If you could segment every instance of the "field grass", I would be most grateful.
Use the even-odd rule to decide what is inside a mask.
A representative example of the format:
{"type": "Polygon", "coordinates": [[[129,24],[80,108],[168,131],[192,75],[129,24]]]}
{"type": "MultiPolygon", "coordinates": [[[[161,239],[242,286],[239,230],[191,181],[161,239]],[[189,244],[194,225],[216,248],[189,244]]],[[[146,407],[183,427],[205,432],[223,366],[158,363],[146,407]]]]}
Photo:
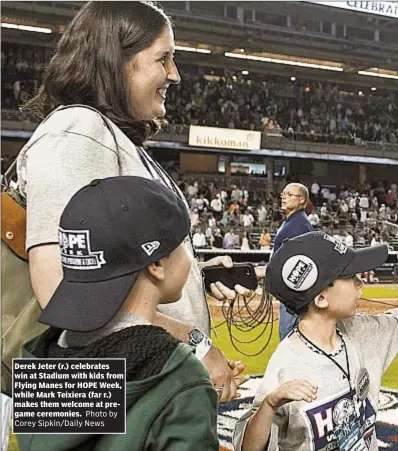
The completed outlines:
{"type": "Polygon", "coordinates": [[[398,284],[392,284],[390,285],[368,285],[363,288],[363,296],[366,298],[377,298],[381,299],[386,298],[394,298],[398,299],[398,284]]]}
{"type": "MultiPolygon", "coordinates": [[[[263,352],[259,355],[250,357],[244,355],[233,347],[225,324],[215,328],[218,336],[214,333],[212,337],[216,345],[232,360],[240,360],[246,364],[246,374],[255,375],[259,375],[263,374],[269,360],[279,342],[278,331],[278,321],[273,323],[273,329],[269,344],[263,352]]],[[[364,286],[363,293],[364,298],[377,298],[381,300],[384,298],[394,298],[398,299],[398,285],[386,286],[375,286],[364,286]]],[[[393,362],[385,374],[382,381],[382,385],[389,388],[398,389],[398,356],[393,362]]],[[[268,339],[271,331],[270,324],[265,333],[252,343],[245,345],[239,342],[237,347],[248,354],[252,354],[259,351],[268,339]]],[[[240,340],[247,342],[251,341],[260,335],[261,327],[249,332],[239,333],[234,330],[234,335],[240,340]]],[[[222,322],[217,321],[216,326],[222,322]]]]}
{"type": "MultiPolygon", "coordinates": [[[[266,367],[271,356],[279,342],[278,331],[278,322],[275,321],[270,343],[264,351],[257,356],[248,357],[235,349],[231,343],[227,328],[225,325],[217,328],[218,339],[213,333],[213,339],[216,345],[227,355],[229,359],[236,360],[240,360],[247,365],[245,373],[251,375],[262,375],[266,367]]],[[[398,389],[398,357],[396,357],[384,376],[382,382],[382,386],[395,389],[398,389]]],[[[258,340],[254,343],[248,345],[238,344],[238,348],[249,354],[253,353],[260,350],[262,346],[267,340],[269,336],[269,330],[258,340]]],[[[237,338],[247,341],[253,340],[258,334],[258,330],[237,334],[237,338]]]]}

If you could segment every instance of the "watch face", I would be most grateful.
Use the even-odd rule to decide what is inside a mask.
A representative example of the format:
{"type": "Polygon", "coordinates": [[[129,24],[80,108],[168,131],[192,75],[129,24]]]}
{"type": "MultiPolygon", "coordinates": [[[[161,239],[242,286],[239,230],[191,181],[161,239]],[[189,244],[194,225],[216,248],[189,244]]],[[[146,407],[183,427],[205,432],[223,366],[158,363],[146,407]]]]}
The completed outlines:
{"type": "Polygon", "coordinates": [[[196,345],[201,342],[204,336],[202,332],[201,331],[197,329],[193,329],[190,333],[190,343],[191,343],[196,345]]]}

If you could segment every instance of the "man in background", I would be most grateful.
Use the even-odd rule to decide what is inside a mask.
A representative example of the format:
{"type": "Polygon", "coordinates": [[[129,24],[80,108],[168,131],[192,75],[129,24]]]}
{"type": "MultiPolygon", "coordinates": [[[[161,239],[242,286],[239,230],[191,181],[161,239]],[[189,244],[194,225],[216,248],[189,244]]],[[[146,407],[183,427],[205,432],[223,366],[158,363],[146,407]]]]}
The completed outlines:
{"type": "MultiPolygon", "coordinates": [[[[281,194],[281,208],[285,216],[285,220],[279,229],[276,236],[273,251],[274,254],[280,248],[286,238],[292,238],[303,234],[312,231],[313,227],[309,221],[305,211],[309,196],[308,189],[303,185],[299,183],[289,183],[283,190],[281,194]]],[[[284,339],[296,323],[297,317],[288,313],[284,305],[280,302],[279,332],[280,340],[284,339]]]]}
{"type": "Polygon", "coordinates": [[[237,238],[235,234],[233,229],[230,229],[225,235],[223,241],[223,247],[226,249],[234,249],[237,243],[237,238]]]}

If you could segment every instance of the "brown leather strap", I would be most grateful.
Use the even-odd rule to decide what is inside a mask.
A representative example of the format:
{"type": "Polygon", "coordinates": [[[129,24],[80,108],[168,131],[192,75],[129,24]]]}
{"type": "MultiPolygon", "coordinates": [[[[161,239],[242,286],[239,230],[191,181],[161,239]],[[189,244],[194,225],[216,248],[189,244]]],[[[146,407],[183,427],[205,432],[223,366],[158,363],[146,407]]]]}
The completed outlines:
{"type": "Polygon", "coordinates": [[[1,238],[17,256],[25,260],[28,260],[28,255],[25,249],[26,235],[26,210],[11,196],[9,192],[5,191],[1,193],[1,238]]]}

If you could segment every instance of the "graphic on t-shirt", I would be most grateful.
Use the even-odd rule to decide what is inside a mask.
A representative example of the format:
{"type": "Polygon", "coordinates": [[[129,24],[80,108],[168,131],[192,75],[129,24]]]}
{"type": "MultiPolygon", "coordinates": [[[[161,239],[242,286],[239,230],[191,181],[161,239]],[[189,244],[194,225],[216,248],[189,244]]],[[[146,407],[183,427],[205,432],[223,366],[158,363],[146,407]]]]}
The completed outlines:
{"type": "Polygon", "coordinates": [[[305,417],[310,437],[312,451],[337,451],[368,450],[375,430],[376,412],[369,397],[358,401],[356,405],[350,398],[348,390],[336,397],[330,398],[319,406],[301,410],[305,417]]]}
{"type": "Polygon", "coordinates": [[[333,410],[333,420],[335,425],[334,432],[338,442],[340,451],[368,451],[368,448],[365,443],[362,435],[362,431],[357,417],[355,405],[353,401],[345,398],[343,400],[339,401],[333,410]]]}
{"type": "Polygon", "coordinates": [[[87,270],[98,269],[106,263],[104,256],[104,251],[91,251],[90,230],[65,230],[59,227],[59,239],[61,250],[61,260],[64,267],[76,270],[87,270]]]}

